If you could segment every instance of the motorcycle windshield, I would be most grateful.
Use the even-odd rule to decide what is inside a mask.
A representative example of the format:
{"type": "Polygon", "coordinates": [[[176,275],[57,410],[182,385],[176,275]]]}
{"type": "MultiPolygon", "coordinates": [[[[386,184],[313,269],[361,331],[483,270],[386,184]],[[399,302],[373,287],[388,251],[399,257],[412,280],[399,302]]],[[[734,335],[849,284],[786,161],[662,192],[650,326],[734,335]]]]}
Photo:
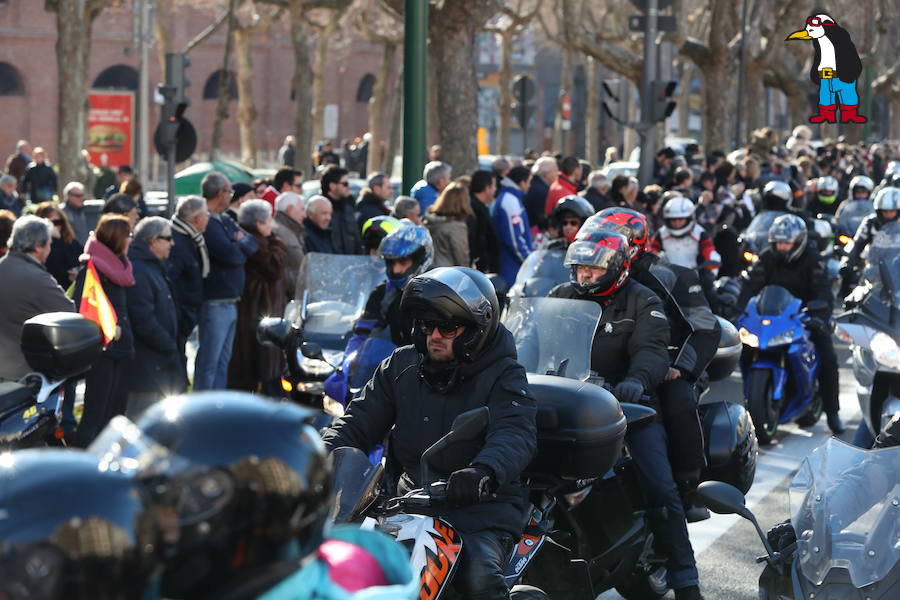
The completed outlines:
{"type": "Polygon", "coordinates": [[[503,322],[512,333],[516,344],[519,362],[530,373],[544,374],[551,369],[556,370],[564,359],[569,360],[565,375],[570,378],[583,379],[589,375],[591,349],[593,338],[601,312],[599,304],[591,301],[554,298],[513,298],[503,322]]]}
{"type": "Polygon", "coordinates": [[[509,297],[542,297],[547,295],[556,285],[570,281],[570,269],[564,265],[565,250],[545,250],[533,251],[521,265],[515,281],[510,290],[509,297]]]}
{"type": "Polygon", "coordinates": [[[900,255],[900,222],[894,221],[885,225],[875,235],[868,249],[867,265],[864,271],[865,278],[876,286],[883,285],[885,290],[895,297],[900,290],[900,278],[897,273],[900,268],[897,260],[900,255]]]}
{"type": "Polygon", "coordinates": [[[765,211],[756,215],[742,235],[742,240],[746,243],[750,250],[758,254],[766,245],[768,238],[768,232],[770,227],[776,218],[787,213],[780,211],[765,211]]]}
{"type": "Polygon", "coordinates": [[[354,322],[362,312],[369,295],[377,284],[385,279],[383,261],[371,256],[311,253],[306,255],[300,271],[296,294],[302,305],[305,301],[306,316],[303,322],[304,334],[318,334],[324,336],[342,336],[352,328],[354,322]]]}
{"type": "Polygon", "coordinates": [[[783,314],[790,305],[795,299],[784,287],[771,285],[764,288],[757,297],[757,313],[762,316],[777,316],[783,314]]]}
{"type": "Polygon", "coordinates": [[[854,587],[860,588],[883,579],[900,557],[900,447],[877,450],[863,450],[832,438],[805,458],[790,487],[791,520],[798,539],[797,554],[802,572],[811,581],[819,586],[833,567],[847,569],[854,587]]]}
{"type": "Polygon", "coordinates": [[[874,208],[872,202],[868,200],[859,200],[849,202],[843,209],[837,219],[836,228],[837,233],[853,237],[859,225],[864,218],[874,212],[874,208]]]}

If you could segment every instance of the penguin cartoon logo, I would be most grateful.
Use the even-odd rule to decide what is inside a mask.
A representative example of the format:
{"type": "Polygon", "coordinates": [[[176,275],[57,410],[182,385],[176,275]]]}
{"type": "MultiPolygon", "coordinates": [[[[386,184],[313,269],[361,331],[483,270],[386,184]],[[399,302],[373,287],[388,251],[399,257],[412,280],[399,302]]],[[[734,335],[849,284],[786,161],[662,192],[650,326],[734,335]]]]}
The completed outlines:
{"type": "Polygon", "coordinates": [[[857,80],[862,70],[861,60],[847,30],[839,26],[832,17],[826,14],[816,14],[807,19],[805,28],[790,34],[785,40],[812,40],[814,47],[814,57],[810,72],[811,81],[819,86],[818,114],[810,117],[809,123],[838,123],[838,106],[840,110],[840,123],[865,123],[867,119],[858,113],[859,101],[857,90],[857,80]]]}

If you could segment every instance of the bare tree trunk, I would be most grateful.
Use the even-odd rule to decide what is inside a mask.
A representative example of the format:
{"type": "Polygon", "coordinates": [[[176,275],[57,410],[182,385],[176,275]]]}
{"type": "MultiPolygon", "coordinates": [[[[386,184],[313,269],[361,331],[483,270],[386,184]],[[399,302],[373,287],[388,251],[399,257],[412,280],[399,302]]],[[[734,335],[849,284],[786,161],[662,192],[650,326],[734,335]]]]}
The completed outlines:
{"type": "Polygon", "coordinates": [[[237,47],[237,77],[238,99],[238,116],[242,163],[252,168],[257,168],[256,152],[255,125],[257,114],[252,95],[252,66],[251,45],[252,33],[239,28],[234,33],[235,42],[237,47]]]}
{"type": "Polygon", "coordinates": [[[369,107],[369,132],[371,136],[368,155],[367,173],[383,172],[385,162],[382,147],[386,146],[384,137],[385,123],[388,117],[386,113],[387,97],[391,75],[393,71],[398,45],[387,41],[383,46],[382,63],[376,81],[369,107]]]}
{"type": "Polygon", "coordinates": [[[313,147],[310,108],[312,101],[312,73],[309,49],[307,43],[309,32],[304,20],[305,0],[292,0],[290,6],[291,36],[293,45],[294,59],[293,87],[295,107],[295,126],[297,143],[294,163],[295,167],[311,175],[313,169],[311,160],[313,147]]]}
{"type": "Polygon", "coordinates": [[[598,122],[599,108],[599,83],[597,62],[592,56],[587,56],[585,65],[586,73],[586,81],[588,96],[585,117],[586,136],[585,141],[585,158],[593,164],[600,159],[600,147],[598,122]]]}
{"type": "Polygon", "coordinates": [[[679,79],[680,83],[679,88],[680,93],[677,101],[678,113],[678,126],[679,136],[683,137],[687,137],[689,133],[691,86],[691,81],[693,74],[693,66],[682,63],[681,66],[679,79]]]}
{"type": "Polygon", "coordinates": [[[499,76],[499,118],[498,141],[498,154],[503,155],[509,154],[509,150],[512,114],[512,95],[511,91],[512,79],[512,47],[515,31],[515,27],[511,26],[500,34],[501,42],[501,56],[499,76]]]}
{"type": "Polygon", "coordinates": [[[165,57],[166,53],[171,51],[171,30],[173,7],[173,0],[156,0],[154,10],[154,25],[156,52],[160,67],[160,71],[165,77],[165,57]]]}
{"type": "Polygon", "coordinates": [[[431,72],[439,75],[431,80],[429,87],[436,88],[438,130],[442,147],[442,158],[454,168],[456,174],[469,172],[477,168],[477,100],[478,86],[474,61],[475,36],[487,18],[496,12],[498,6],[496,2],[485,0],[456,0],[445,3],[440,10],[432,9],[429,21],[429,53],[432,57],[435,68],[431,72]]]}
{"type": "Polygon", "coordinates": [[[230,66],[234,45],[234,32],[236,28],[236,9],[240,0],[229,0],[228,15],[228,24],[222,69],[218,83],[218,95],[217,104],[214,116],[210,155],[212,160],[216,160],[221,142],[223,123],[229,116],[228,105],[231,99],[229,94],[230,74],[230,66]]]}
{"type": "Polygon", "coordinates": [[[60,189],[71,180],[86,181],[87,175],[81,153],[84,148],[88,102],[88,75],[93,21],[101,12],[104,2],[79,0],[59,0],[45,3],[46,9],[56,12],[57,32],[56,52],[58,75],[58,121],[59,141],[57,161],[59,169],[58,178],[60,189]]]}
{"type": "Polygon", "coordinates": [[[890,122],[890,139],[896,139],[900,138],[900,96],[895,96],[891,98],[889,108],[891,117],[890,122]]]}
{"type": "Polygon", "coordinates": [[[744,86],[745,97],[742,104],[745,111],[742,130],[739,135],[739,143],[749,142],[751,132],[764,125],[772,125],[765,122],[765,94],[763,65],[749,60],[746,63],[746,74],[744,86]]]}
{"type": "MultiPolygon", "coordinates": [[[[313,141],[323,140],[324,120],[324,114],[326,102],[324,84],[324,78],[327,66],[328,52],[332,35],[334,31],[334,16],[329,15],[329,20],[326,26],[318,29],[317,51],[315,67],[313,71],[313,108],[312,112],[313,132],[313,141]]],[[[335,140],[336,145],[340,140],[335,140]]]]}
{"type": "Polygon", "coordinates": [[[403,111],[403,96],[402,92],[403,68],[401,62],[401,66],[398,70],[394,84],[394,91],[393,96],[394,100],[391,104],[390,120],[391,124],[385,154],[386,174],[393,175],[395,157],[400,153],[403,111]]]}
{"type": "Polygon", "coordinates": [[[570,154],[568,147],[571,136],[571,131],[563,131],[562,102],[565,95],[570,92],[573,75],[573,51],[568,47],[563,48],[563,62],[561,74],[560,88],[557,100],[557,107],[554,130],[554,149],[566,155],[570,154]]]}

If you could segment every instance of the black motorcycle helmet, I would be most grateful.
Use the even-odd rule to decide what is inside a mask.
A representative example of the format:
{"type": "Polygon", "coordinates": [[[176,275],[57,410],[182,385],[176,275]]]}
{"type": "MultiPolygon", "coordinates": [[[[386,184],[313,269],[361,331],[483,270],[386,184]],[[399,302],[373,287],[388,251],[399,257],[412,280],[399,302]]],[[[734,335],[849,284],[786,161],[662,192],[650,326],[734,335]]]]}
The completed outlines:
{"type": "Polygon", "coordinates": [[[627,238],[621,234],[606,230],[595,230],[580,234],[568,248],[565,258],[565,264],[571,268],[571,282],[579,294],[586,296],[604,297],[612,294],[628,281],[630,266],[630,248],[627,238]],[[606,268],[607,272],[598,281],[584,284],[578,283],[576,268],[581,265],[606,268]]]}
{"type": "Polygon", "coordinates": [[[80,451],[45,449],[17,451],[0,456],[0,599],[128,600],[142,597],[161,566],[158,554],[160,530],[139,485],[124,473],[101,469],[97,457],[80,451]]]}
{"type": "Polygon", "coordinates": [[[574,219],[580,221],[579,227],[590,217],[595,213],[593,206],[583,197],[576,195],[571,195],[563,197],[559,200],[550,215],[553,223],[559,228],[560,232],[565,238],[568,243],[574,241],[577,231],[572,236],[565,236],[563,229],[566,219],[574,219]]]}
{"type": "Polygon", "coordinates": [[[495,335],[499,326],[500,308],[493,284],[485,275],[475,269],[460,267],[441,267],[413,278],[406,286],[400,304],[401,311],[411,314],[415,321],[413,336],[414,344],[420,353],[427,356],[426,335],[422,326],[423,322],[450,323],[467,326],[465,331],[453,341],[453,350],[456,361],[466,363],[475,362],[495,335]]]}
{"type": "Polygon", "coordinates": [[[162,589],[165,597],[188,598],[206,595],[246,575],[288,559],[306,556],[321,544],[331,505],[331,478],[328,457],[318,433],[306,423],[315,413],[291,404],[277,402],[245,393],[216,391],[167,398],[148,409],[135,425],[122,416],[113,420],[89,448],[111,469],[128,470],[145,486],[155,512],[169,516],[173,531],[162,589]]]}
{"type": "Polygon", "coordinates": [[[777,256],[787,263],[791,263],[800,257],[806,249],[808,237],[806,225],[802,218],[793,214],[780,215],[775,219],[769,229],[768,240],[777,256]],[[776,243],[789,242],[793,244],[790,250],[785,253],[777,251],[776,243]]]}

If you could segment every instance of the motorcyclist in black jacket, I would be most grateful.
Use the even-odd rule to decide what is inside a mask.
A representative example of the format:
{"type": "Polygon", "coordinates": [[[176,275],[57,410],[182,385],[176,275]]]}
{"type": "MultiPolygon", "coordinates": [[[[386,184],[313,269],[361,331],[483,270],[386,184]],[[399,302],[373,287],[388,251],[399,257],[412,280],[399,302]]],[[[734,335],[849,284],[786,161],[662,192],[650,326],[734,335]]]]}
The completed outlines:
{"type": "Polygon", "coordinates": [[[878,191],[873,202],[875,213],[863,219],[856,232],[847,255],[841,262],[840,273],[842,281],[839,294],[841,298],[847,297],[858,278],[858,267],[861,260],[861,254],[873,239],[876,233],[887,223],[896,221],[900,212],[900,188],[892,187],[887,187],[878,191]]]}
{"type": "Polygon", "coordinates": [[[513,544],[522,531],[526,494],[518,478],[536,450],[536,403],[529,390],[524,368],[517,361],[512,334],[499,322],[499,305],[492,285],[483,274],[467,267],[438,268],[412,279],[404,291],[400,309],[414,317],[414,345],[398,348],[383,362],[357,399],[351,402],[345,414],[322,436],[329,450],[348,445],[367,452],[388,437],[388,473],[399,477],[398,492],[429,484],[421,479],[420,460],[424,450],[448,432],[455,416],[473,408],[489,406],[491,419],[483,439],[455,444],[432,461],[433,474],[448,479],[447,498],[451,508],[434,510],[461,532],[465,547],[453,585],[467,599],[505,599],[509,594],[502,570],[513,544]]]}
{"type": "MultiPolygon", "coordinates": [[[[649,289],[630,278],[630,249],[626,236],[610,231],[582,231],[569,247],[565,260],[572,270],[572,281],[558,286],[550,292],[550,296],[595,301],[604,307],[595,332],[591,355],[591,369],[614,386],[613,393],[622,402],[638,402],[653,394],[666,377],[670,362],[668,350],[669,325],[661,300],[649,289]]],[[[627,433],[628,445],[652,504],[667,510],[654,513],[650,519],[657,550],[666,557],[667,582],[679,600],[701,598],[698,573],[686,526],[684,510],[669,462],[666,431],[660,422],[654,422],[642,428],[630,429],[627,433]]]]}
{"type": "Polygon", "coordinates": [[[819,389],[829,428],[836,434],[843,433],[844,427],[839,416],[838,381],[838,366],[830,329],[827,325],[831,316],[833,298],[824,260],[815,247],[807,242],[807,230],[803,219],[796,215],[790,214],[777,217],[769,229],[770,247],[766,248],[744,273],[743,287],[738,302],[739,314],[743,312],[750,299],[755,296],[767,285],[777,285],[783,287],[808,306],[813,300],[818,308],[808,312],[812,318],[809,331],[820,362],[818,372],[819,389]]]}
{"type": "Polygon", "coordinates": [[[613,207],[601,211],[586,221],[581,230],[581,234],[597,229],[615,231],[625,236],[629,242],[632,278],[653,291],[663,302],[671,333],[669,348],[670,365],[665,380],[657,389],[663,421],[669,440],[669,454],[676,482],[679,486],[689,522],[706,519],[710,515],[695,494],[701,471],[706,465],[703,434],[697,411],[697,397],[694,385],[701,377],[718,349],[721,329],[708,304],[696,270],[665,262],[657,255],[645,251],[649,238],[649,231],[646,216],[635,210],[613,207]]]}

